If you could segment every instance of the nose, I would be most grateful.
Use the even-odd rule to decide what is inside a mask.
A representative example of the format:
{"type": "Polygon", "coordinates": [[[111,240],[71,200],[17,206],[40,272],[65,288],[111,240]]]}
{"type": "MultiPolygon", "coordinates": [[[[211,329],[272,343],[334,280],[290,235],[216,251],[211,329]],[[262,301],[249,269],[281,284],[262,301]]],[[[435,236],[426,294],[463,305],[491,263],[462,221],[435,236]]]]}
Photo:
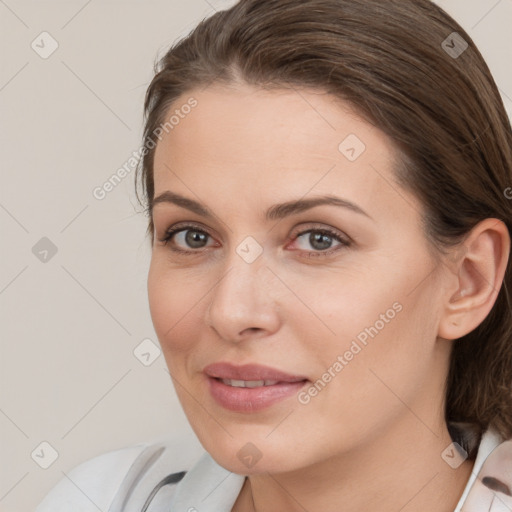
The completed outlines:
{"type": "Polygon", "coordinates": [[[239,342],[249,338],[267,336],[279,330],[280,325],[279,306],[276,300],[276,288],[279,283],[265,264],[262,256],[252,263],[248,263],[235,254],[230,259],[225,272],[214,287],[210,296],[210,302],[206,312],[205,321],[222,339],[233,342],[239,342]]]}

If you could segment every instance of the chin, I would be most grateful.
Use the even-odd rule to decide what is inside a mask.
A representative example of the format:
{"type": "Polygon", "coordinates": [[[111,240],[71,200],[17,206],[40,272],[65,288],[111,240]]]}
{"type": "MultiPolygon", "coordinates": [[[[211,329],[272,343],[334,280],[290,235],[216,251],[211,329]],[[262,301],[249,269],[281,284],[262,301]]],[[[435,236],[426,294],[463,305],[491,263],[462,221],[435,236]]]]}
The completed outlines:
{"type": "MultiPolygon", "coordinates": [[[[261,436],[246,436],[225,437],[222,441],[210,437],[208,440],[199,439],[205,449],[219,465],[232,472],[243,475],[253,475],[265,473],[279,473],[293,471],[308,464],[304,461],[299,460],[296,453],[297,443],[293,443],[289,446],[283,443],[283,439],[276,438],[273,442],[261,436]]],[[[269,435],[267,430],[265,435],[269,435]]]]}

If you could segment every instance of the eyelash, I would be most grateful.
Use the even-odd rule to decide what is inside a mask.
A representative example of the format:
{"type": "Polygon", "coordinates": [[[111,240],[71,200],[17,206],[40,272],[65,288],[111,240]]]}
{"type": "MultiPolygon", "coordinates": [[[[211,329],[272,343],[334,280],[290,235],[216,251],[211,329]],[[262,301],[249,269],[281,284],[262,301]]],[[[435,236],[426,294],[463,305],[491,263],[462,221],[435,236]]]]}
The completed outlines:
{"type": "MultiPolygon", "coordinates": [[[[323,251],[320,250],[307,252],[302,257],[308,258],[315,257],[326,257],[337,251],[351,246],[351,241],[342,237],[339,233],[328,228],[323,227],[321,228],[311,228],[298,232],[291,241],[296,241],[299,237],[308,233],[319,233],[330,237],[341,244],[337,246],[323,251]]],[[[211,235],[201,227],[192,224],[188,224],[175,227],[170,229],[165,233],[164,237],[158,240],[164,245],[168,244],[176,234],[185,231],[195,231],[206,235],[212,239],[211,235]]],[[[192,250],[186,250],[178,248],[175,246],[170,246],[170,248],[173,252],[185,255],[196,255],[203,251],[202,249],[192,250]]],[[[299,249],[297,252],[301,252],[299,249]]]]}

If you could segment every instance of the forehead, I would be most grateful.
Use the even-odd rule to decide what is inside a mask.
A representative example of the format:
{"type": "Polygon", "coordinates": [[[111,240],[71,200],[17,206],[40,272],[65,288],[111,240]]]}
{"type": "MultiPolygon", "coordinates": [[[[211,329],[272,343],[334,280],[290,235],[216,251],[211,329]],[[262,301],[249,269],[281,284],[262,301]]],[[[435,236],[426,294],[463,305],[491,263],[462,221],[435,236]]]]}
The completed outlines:
{"type": "Polygon", "coordinates": [[[286,150],[299,145],[305,153],[337,159],[340,155],[339,145],[350,135],[352,141],[356,142],[356,155],[346,153],[347,157],[355,158],[364,149],[366,153],[392,154],[394,148],[390,140],[368,123],[361,119],[350,105],[329,94],[314,90],[282,89],[267,90],[247,85],[229,87],[217,85],[204,90],[196,90],[182,96],[174,102],[165,116],[166,120],[173,118],[173,126],[165,133],[157,151],[156,160],[165,153],[165,147],[174,142],[174,150],[195,144],[196,154],[201,156],[209,150],[217,149],[216,156],[229,157],[234,160],[238,157],[245,159],[251,152],[253,159],[267,156],[294,157],[286,150]],[[197,105],[192,109],[186,106],[193,99],[197,105]]]}
{"type": "MultiPolygon", "coordinates": [[[[214,86],[204,90],[194,90],[175,101],[165,117],[175,116],[173,127],[164,133],[156,149],[154,163],[155,195],[170,188],[186,192],[185,183],[199,194],[220,192],[237,197],[242,189],[258,196],[271,195],[274,200],[282,200],[315,192],[330,193],[334,190],[368,205],[388,200],[396,203],[405,194],[394,181],[393,170],[398,154],[391,140],[379,130],[361,118],[350,105],[328,94],[315,90],[281,89],[268,90],[244,85],[233,87],[214,86]],[[196,104],[192,109],[182,107],[188,104],[196,104]]],[[[409,204],[416,201],[409,198],[409,204]]]]}

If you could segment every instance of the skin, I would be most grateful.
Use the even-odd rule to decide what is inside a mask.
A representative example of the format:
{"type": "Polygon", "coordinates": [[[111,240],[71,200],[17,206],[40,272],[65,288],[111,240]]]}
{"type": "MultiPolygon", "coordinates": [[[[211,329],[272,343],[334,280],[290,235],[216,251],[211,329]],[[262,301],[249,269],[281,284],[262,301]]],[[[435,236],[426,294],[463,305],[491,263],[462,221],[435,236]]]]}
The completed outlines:
{"type": "Polygon", "coordinates": [[[192,91],[175,102],[170,112],[194,96],[199,105],[157,144],[154,165],[155,197],[168,190],[199,202],[213,212],[211,219],[172,203],[156,203],[152,212],[155,229],[148,283],[151,316],[180,401],[199,440],[220,466],[248,477],[232,510],[236,512],[314,511],[343,512],[370,510],[385,512],[454,511],[474,465],[468,460],[454,470],[440,456],[451,442],[444,419],[444,387],[453,340],[476,328],[492,308],[502,281],[511,241],[502,222],[487,218],[445,262],[436,257],[421,228],[422,204],[395,183],[393,170],[396,154],[393,144],[383,133],[357,116],[348,105],[318,91],[265,90],[239,84],[192,91]],[[222,408],[210,396],[203,368],[212,362],[259,363],[316,381],[346,352],[358,334],[372,325],[397,302],[402,310],[308,403],[302,405],[295,395],[256,413],[237,413],[222,408]],[[269,222],[263,215],[273,204],[333,194],[357,204],[369,217],[346,208],[324,205],[269,222]],[[190,222],[208,234],[204,247],[186,245],[185,231],[163,244],[168,228],[190,222]],[[337,147],[350,134],[355,134],[367,147],[355,161],[349,161],[337,147]],[[248,235],[253,237],[264,251],[253,263],[246,263],[235,250],[248,235]],[[346,246],[328,237],[329,254],[308,238],[312,230],[329,228],[351,244],[346,246]],[[249,469],[236,455],[248,441],[261,452],[261,459],[249,469]],[[182,254],[172,251],[172,246],[196,253],[182,254]]]}

